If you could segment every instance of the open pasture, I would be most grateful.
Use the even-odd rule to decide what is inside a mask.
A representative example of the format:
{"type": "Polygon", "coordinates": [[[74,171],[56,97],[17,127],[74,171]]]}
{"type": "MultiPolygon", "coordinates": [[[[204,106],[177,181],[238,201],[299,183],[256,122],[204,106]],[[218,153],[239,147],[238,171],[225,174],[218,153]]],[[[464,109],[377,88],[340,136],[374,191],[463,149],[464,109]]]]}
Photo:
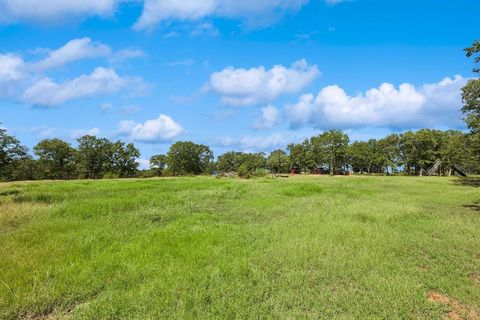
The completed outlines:
{"type": "Polygon", "coordinates": [[[297,177],[286,179],[265,178],[248,180],[204,177],[181,178],[15,183],[0,184],[0,319],[53,319],[153,319],[166,318],[189,319],[261,319],[441,319],[446,316],[455,319],[480,319],[480,190],[477,179],[425,177],[297,177]]]}

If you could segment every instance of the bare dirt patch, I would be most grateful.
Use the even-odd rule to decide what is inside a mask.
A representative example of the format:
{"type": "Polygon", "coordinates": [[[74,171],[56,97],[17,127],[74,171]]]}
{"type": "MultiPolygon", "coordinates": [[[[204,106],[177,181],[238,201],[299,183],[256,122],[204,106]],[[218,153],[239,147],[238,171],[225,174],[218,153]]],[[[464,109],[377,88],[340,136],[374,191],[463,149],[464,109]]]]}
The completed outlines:
{"type": "Polygon", "coordinates": [[[428,301],[435,303],[441,304],[449,307],[450,310],[445,317],[445,319],[458,320],[480,320],[480,312],[473,307],[466,305],[455,299],[451,298],[446,295],[437,292],[433,292],[428,295],[428,301]]]}
{"type": "Polygon", "coordinates": [[[479,285],[480,285],[480,275],[475,274],[471,274],[469,278],[475,283],[479,285]]]}

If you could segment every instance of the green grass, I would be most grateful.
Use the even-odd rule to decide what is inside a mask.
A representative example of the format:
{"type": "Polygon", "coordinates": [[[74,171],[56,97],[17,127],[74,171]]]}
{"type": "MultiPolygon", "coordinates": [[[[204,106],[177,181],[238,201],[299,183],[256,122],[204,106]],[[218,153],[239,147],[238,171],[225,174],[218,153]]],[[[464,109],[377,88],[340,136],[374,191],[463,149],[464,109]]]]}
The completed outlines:
{"type": "Polygon", "coordinates": [[[476,312],[480,307],[480,215],[477,206],[467,207],[480,199],[480,187],[460,184],[455,178],[415,177],[294,177],[287,179],[262,179],[244,180],[199,177],[193,178],[49,182],[0,184],[0,319],[30,318],[117,319],[196,319],[260,319],[441,319],[453,306],[428,302],[428,295],[433,292],[444,294],[476,312]]]}

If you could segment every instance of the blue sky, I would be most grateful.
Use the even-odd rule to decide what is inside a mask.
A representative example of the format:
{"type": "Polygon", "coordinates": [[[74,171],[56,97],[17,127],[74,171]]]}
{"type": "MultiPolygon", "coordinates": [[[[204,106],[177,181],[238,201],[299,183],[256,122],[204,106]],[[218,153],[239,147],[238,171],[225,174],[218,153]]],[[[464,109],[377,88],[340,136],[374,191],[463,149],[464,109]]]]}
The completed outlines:
{"type": "Polygon", "coordinates": [[[389,133],[425,127],[444,129],[464,129],[459,110],[461,106],[460,89],[472,74],[472,64],[461,51],[479,37],[476,15],[480,10],[480,2],[473,0],[401,0],[262,0],[250,1],[214,0],[45,0],[40,8],[35,0],[0,0],[0,122],[30,148],[43,138],[59,137],[74,143],[77,136],[87,133],[133,142],[142,150],[142,158],[167,151],[172,141],[189,140],[210,145],[217,155],[228,150],[269,151],[332,128],[344,129],[354,139],[377,138],[389,133]]]}

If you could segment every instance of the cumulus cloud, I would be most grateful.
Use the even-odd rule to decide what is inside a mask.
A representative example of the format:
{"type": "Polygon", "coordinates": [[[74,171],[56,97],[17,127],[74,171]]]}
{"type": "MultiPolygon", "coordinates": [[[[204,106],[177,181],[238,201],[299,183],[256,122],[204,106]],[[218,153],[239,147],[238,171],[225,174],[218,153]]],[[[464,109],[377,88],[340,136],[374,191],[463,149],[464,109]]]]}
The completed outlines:
{"type": "Polygon", "coordinates": [[[260,22],[270,21],[276,17],[288,12],[298,10],[310,0],[247,0],[240,1],[236,0],[205,0],[201,1],[195,0],[145,0],[142,15],[134,27],[139,30],[150,28],[163,21],[175,20],[188,21],[197,21],[203,18],[210,17],[238,18],[245,20],[249,24],[257,24],[260,22]]]}
{"type": "Polygon", "coordinates": [[[184,128],[169,116],[162,114],[157,118],[152,120],[148,120],[143,123],[139,123],[129,120],[121,121],[117,132],[120,135],[126,136],[135,141],[144,142],[150,142],[152,143],[169,141],[184,133],[184,128]]]}
{"type": "Polygon", "coordinates": [[[280,114],[278,109],[272,105],[268,105],[268,106],[262,108],[261,110],[262,114],[260,119],[257,119],[254,123],[254,127],[258,129],[269,129],[271,128],[278,123],[280,114]]]}
{"type": "Polygon", "coordinates": [[[253,105],[265,101],[272,101],[281,95],[294,93],[298,92],[311,84],[314,79],[318,77],[320,73],[316,65],[309,65],[306,60],[298,60],[289,68],[282,65],[277,65],[267,71],[264,66],[248,69],[228,67],[221,71],[212,74],[209,81],[206,86],[207,90],[220,94],[222,103],[229,105],[236,106],[253,105]]]}
{"type": "Polygon", "coordinates": [[[74,99],[89,97],[97,95],[117,92],[128,85],[129,87],[138,85],[139,79],[119,76],[113,69],[98,67],[90,75],[82,75],[72,80],[61,83],[57,83],[48,78],[44,78],[37,81],[27,88],[21,98],[23,102],[34,105],[47,106],[57,106],[74,99]]]}
{"type": "Polygon", "coordinates": [[[89,38],[83,38],[79,39],[74,39],[70,41],[62,47],[56,50],[50,51],[47,57],[33,66],[40,70],[45,70],[83,59],[109,56],[111,53],[111,49],[107,46],[101,43],[95,43],[89,38]]]}
{"type": "Polygon", "coordinates": [[[127,49],[114,53],[107,45],[92,41],[89,37],[79,39],[73,39],[60,48],[54,50],[46,49],[35,49],[36,53],[46,54],[44,58],[36,61],[25,61],[21,56],[14,54],[0,54],[0,98],[6,98],[10,100],[31,104],[47,106],[57,106],[74,99],[108,93],[113,93],[124,87],[133,88],[141,91],[146,89],[146,85],[140,78],[119,76],[112,68],[97,68],[89,75],[82,75],[76,78],[59,83],[46,76],[49,70],[64,65],[83,59],[103,57],[120,61],[142,55],[142,50],[127,49]]]}
{"type": "Polygon", "coordinates": [[[47,23],[51,23],[57,21],[64,21],[69,17],[78,17],[80,18],[94,15],[101,16],[108,16],[113,14],[117,5],[123,0],[43,0],[40,2],[37,0],[0,0],[0,23],[10,23],[28,21],[47,23]]]}
{"type": "Polygon", "coordinates": [[[446,78],[437,83],[427,84],[417,87],[411,84],[405,83],[397,87],[388,83],[384,83],[378,88],[373,88],[353,96],[348,95],[341,87],[334,85],[325,87],[315,96],[311,94],[302,95],[297,103],[286,108],[292,127],[311,125],[321,128],[329,128],[333,127],[340,128],[375,127],[396,128],[413,128],[427,126],[442,126],[455,127],[460,125],[459,111],[461,104],[461,89],[468,80],[458,75],[453,78],[446,78]]]}

